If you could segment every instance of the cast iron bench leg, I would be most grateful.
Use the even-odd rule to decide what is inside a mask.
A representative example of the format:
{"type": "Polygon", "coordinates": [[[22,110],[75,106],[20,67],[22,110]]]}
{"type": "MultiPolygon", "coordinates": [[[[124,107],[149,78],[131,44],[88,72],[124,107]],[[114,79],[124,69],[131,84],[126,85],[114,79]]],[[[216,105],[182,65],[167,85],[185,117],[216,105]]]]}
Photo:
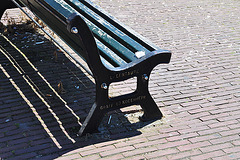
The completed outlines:
{"type": "Polygon", "coordinates": [[[144,112],[143,116],[142,116],[138,118],[142,121],[147,121],[157,119],[161,119],[163,115],[162,114],[157,105],[150,94],[148,88],[149,80],[149,76],[151,75],[145,75],[145,77],[138,77],[138,82],[137,82],[139,90],[141,90],[143,92],[146,97],[144,101],[143,102],[142,100],[140,105],[144,112]]]}
{"type": "MultiPolygon", "coordinates": [[[[100,83],[96,82],[96,101],[93,105],[79,132],[80,136],[84,135],[87,133],[94,133],[98,132],[98,127],[100,124],[105,114],[110,111],[113,110],[119,109],[127,106],[134,105],[140,105],[142,108],[144,112],[143,116],[142,116],[138,118],[142,121],[147,121],[161,119],[163,115],[150,94],[148,88],[149,81],[150,71],[149,74],[139,74],[137,77],[137,88],[135,92],[117,97],[115,98],[109,98],[108,95],[108,89],[104,89],[100,87],[100,83]]],[[[141,64],[137,65],[141,67],[141,64]]],[[[109,85],[110,83],[110,79],[108,83],[109,85]]],[[[124,72],[126,71],[121,71],[124,72]]]]}
{"type": "Polygon", "coordinates": [[[101,109],[100,111],[100,106],[98,106],[96,102],[95,102],[92,107],[79,131],[80,136],[84,135],[88,133],[96,133],[98,132],[98,128],[105,114],[101,109]]]}

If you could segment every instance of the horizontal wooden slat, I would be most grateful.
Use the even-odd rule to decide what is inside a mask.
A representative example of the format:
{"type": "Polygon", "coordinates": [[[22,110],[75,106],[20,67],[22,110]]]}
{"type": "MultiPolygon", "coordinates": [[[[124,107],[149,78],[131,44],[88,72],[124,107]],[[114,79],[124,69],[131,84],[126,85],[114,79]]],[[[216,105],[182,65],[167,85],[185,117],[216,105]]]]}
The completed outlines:
{"type": "MultiPolygon", "coordinates": [[[[109,35],[101,29],[94,24],[88,19],[85,17],[81,16],[85,21],[88,25],[97,39],[102,42],[105,46],[114,52],[125,61],[128,62],[130,62],[136,59],[136,58],[135,54],[126,47],[120,43],[115,39],[109,35]]],[[[56,12],[57,10],[59,14],[66,19],[74,13],[76,13],[80,14],[82,12],[79,12],[69,5],[63,0],[58,0],[54,1],[50,0],[42,0],[40,1],[45,1],[51,9],[52,10],[53,8],[56,12]],[[66,9],[68,10],[63,10],[66,9]]],[[[101,47],[98,48],[101,49],[101,47]]]]}
{"type": "Polygon", "coordinates": [[[98,27],[115,39],[130,50],[135,53],[135,52],[140,51],[149,52],[149,50],[147,49],[120,30],[115,26],[102,17],[82,3],[78,0],[64,0],[67,2],[75,9],[85,17],[93,23],[98,27]]]}

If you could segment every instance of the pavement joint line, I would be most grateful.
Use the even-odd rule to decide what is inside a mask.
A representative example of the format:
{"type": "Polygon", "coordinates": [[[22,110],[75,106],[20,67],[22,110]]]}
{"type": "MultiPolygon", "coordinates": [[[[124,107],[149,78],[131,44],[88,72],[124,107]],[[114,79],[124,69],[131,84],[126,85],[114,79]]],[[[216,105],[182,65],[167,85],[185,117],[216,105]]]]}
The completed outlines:
{"type": "MultiPolygon", "coordinates": [[[[153,42],[162,48],[171,50],[173,54],[170,65],[156,66],[151,76],[149,89],[166,118],[151,125],[137,122],[135,116],[139,115],[138,107],[132,106],[124,110],[128,116],[123,113],[112,113],[111,123],[108,125],[109,115],[105,117],[99,133],[90,135],[86,139],[71,134],[77,122],[71,113],[67,114],[60,108],[65,106],[60,100],[56,101],[52,99],[57,97],[44,82],[38,83],[39,76],[37,72],[32,75],[24,73],[18,78],[19,74],[10,68],[13,67],[4,56],[0,53],[0,63],[10,75],[8,79],[0,68],[0,157],[8,159],[60,159],[145,159],[149,158],[165,160],[178,159],[207,159],[211,160],[228,159],[240,159],[240,143],[238,134],[240,121],[239,113],[240,89],[239,76],[240,72],[239,35],[239,1],[231,0],[222,0],[221,3],[209,0],[203,1],[192,0],[188,1],[181,0],[177,1],[133,0],[129,1],[125,0],[92,0],[122,22],[153,42]],[[60,106],[52,108],[59,114],[62,121],[67,130],[76,141],[74,144],[65,137],[56,123],[51,123],[50,113],[44,113],[44,105],[24,86],[20,84],[23,80],[21,76],[29,76],[41,91],[47,88],[47,93],[51,93],[54,97],[46,97],[49,101],[60,106]],[[39,115],[41,116],[53,135],[63,148],[59,149],[44,131],[33,114],[27,108],[19,93],[13,87],[10,80],[16,83],[32,104],[42,111],[39,115]],[[128,152],[128,146],[139,146],[139,151],[128,152]],[[152,147],[165,148],[151,153],[152,147]],[[181,141],[190,143],[185,145],[180,143],[181,141]],[[103,149],[102,158],[100,152],[94,153],[103,149]],[[34,79],[33,75],[37,75],[38,79],[34,79]],[[146,152],[140,154],[141,149],[146,152]],[[110,154],[112,148],[114,153],[110,154]],[[136,110],[133,115],[132,110],[136,110]]],[[[53,50],[47,39],[42,40],[35,34],[20,35],[16,36],[10,34],[5,36],[23,51],[29,59],[54,89],[55,78],[63,80],[64,88],[69,92],[60,95],[80,118],[85,119],[85,113],[89,108],[85,107],[92,104],[89,95],[94,96],[94,86],[84,82],[89,79],[94,80],[73,61],[61,67],[61,60],[67,61],[65,53],[58,54],[58,63],[50,60],[53,50]],[[45,43],[33,46],[27,40],[31,41],[34,36],[45,43]],[[76,74],[88,88],[80,84],[72,73],[76,74]],[[75,84],[79,84],[80,89],[73,88],[75,84]],[[30,48],[20,48],[26,44],[30,48]],[[42,54],[34,54],[35,50],[42,54]],[[72,74],[65,68],[71,69],[72,74]],[[51,68],[58,69],[52,72],[51,68]],[[77,98],[78,102],[72,102],[77,98]],[[76,66],[81,72],[73,67],[76,66]],[[22,39],[25,35],[27,39],[22,39]],[[38,61],[43,58],[43,62],[38,61]]],[[[19,10],[13,9],[8,11],[8,15],[18,20],[19,10]]],[[[121,87],[116,90],[113,94],[121,94],[121,87]]],[[[1,43],[7,51],[11,52],[7,46],[1,43]]],[[[22,58],[16,58],[17,62],[22,62],[22,58]]],[[[20,55],[17,53],[12,53],[13,57],[20,55]]],[[[25,69],[25,61],[21,66],[25,69]]],[[[3,19],[4,24],[7,21],[3,19]]]]}

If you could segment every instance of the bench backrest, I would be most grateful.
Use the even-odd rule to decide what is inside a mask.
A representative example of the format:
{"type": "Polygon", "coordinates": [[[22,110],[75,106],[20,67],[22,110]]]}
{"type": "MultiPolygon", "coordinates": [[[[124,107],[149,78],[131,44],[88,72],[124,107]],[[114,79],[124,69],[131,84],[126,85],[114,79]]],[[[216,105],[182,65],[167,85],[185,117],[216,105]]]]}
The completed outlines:
{"type": "Polygon", "coordinates": [[[140,51],[146,53],[159,49],[155,46],[139,35],[130,29],[125,27],[118,21],[114,18],[109,15],[104,11],[87,0],[34,0],[36,1],[18,0],[30,5],[27,7],[32,9],[39,17],[67,43],[84,59],[87,60],[88,55],[84,54],[81,44],[78,39],[78,38],[71,34],[67,31],[66,27],[68,23],[67,20],[74,14],[78,14],[85,21],[92,32],[95,38],[101,59],[104,64],[109,67],[118,67],[138,59],[135,53],[140,51]],[[33,4],[32,6],[29,2],[33,4]]]}

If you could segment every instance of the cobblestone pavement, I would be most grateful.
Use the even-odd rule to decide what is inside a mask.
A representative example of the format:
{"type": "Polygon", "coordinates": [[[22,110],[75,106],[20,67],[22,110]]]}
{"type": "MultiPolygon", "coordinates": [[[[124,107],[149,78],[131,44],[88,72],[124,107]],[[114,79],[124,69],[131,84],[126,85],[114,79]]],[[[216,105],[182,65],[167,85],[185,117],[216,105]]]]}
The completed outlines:
{"type": "MultiPolygon", "coordinates": [[[[94,84],[91,77],[64,54],[56,49],[55,45],[41,34],[34,33],[23,33],[0,36],[0,132],[0,159],[56,159],[60,160],[81,159],[157,159],[166,160],[180,159],[197,160],[210,159],[215,160],[240,159],[240,40],[240,0],[191,0],[187,1],[179,0],[166,1],[154,0],[145,1],[141,0],[93,0],[121,21],[152,41],[161,48],[171,50],[173,54],[171,63],[157,66],[151,76],[150,92],[164,114],[164,119],[150,123],[139,122],[137,118],[141,113],[138,106],[133,106],[107,115],[101,125],[99,133],[80,138],[76,133],[79,127],[78,120],[83,121],[94,100],[94,84]]],[[[126,89],[122,89],[122,84],[113,84],[113,94],[119,94],[126,91],[130,87],[134,88],[131,81],[125,82],[126,89]]],[[[16,16],[20,13],[16,10],[9,10],[9,15],[16,16]]]]}

